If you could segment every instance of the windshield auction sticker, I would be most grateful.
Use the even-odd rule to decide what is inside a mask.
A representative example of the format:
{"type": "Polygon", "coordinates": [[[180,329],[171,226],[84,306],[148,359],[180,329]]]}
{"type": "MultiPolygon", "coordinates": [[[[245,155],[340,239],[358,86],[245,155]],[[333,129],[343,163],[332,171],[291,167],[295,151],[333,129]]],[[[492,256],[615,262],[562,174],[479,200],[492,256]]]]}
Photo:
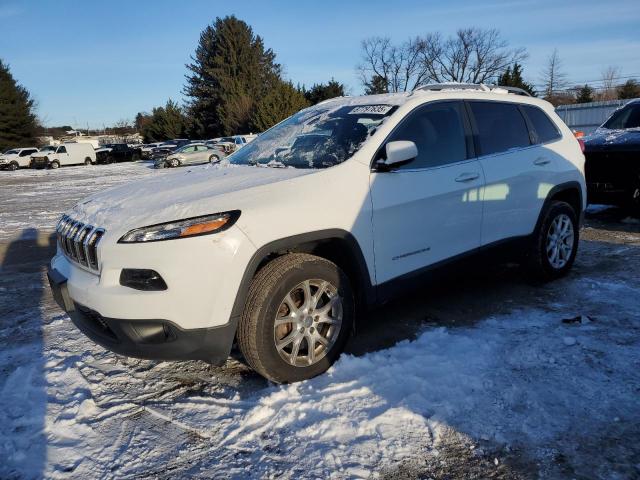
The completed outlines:
{"type": "Polygon", "coordinates": [[[384,115],[391,110],[392,106],[388,105],[367,105],[361,106],[356,107],[349,112],[349,114],[373,114],[384,115]]]}

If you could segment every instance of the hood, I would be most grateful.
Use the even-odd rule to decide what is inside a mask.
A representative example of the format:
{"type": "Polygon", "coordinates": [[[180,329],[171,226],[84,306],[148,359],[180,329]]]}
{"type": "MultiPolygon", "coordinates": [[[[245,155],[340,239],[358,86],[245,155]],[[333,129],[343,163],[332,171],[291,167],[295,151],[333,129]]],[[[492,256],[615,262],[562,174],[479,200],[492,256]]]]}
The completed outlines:
{"type": "Polygon", "coordinates": [[[585,145],[585,153],[604,151],[636,151],[640,150],[640,129],[612,130],[600,128],[584,139],[585,145]]]}
{"type": "Polygon", "coordinates": [[[107,147],[101,147],[97,149],[95,149],[95,153],[104,152],[110,152],[114,149],[107,147]]]}
{"type": "Polygon", "coordinates": [[[156,174],[151,177],[122,185],[91,196],[78,203],[69,213],[74,219],[109,230],[126,231],[134,228],[240,208],[238,204],[241,199],[249,197],[248,191],[269,184],[311,173],[317,170],[285,168],[286,169],[227,165],[209,165],[184,171],[156,174]],[[242,195],[232,195],[240,191],[242,195]]]}
{"type": "Polygon", "coordinates": [[[5,160],[9,160],[14,159],[19,157],[19,155],[17,154],[0,154],[0,159],[5,160]]]}

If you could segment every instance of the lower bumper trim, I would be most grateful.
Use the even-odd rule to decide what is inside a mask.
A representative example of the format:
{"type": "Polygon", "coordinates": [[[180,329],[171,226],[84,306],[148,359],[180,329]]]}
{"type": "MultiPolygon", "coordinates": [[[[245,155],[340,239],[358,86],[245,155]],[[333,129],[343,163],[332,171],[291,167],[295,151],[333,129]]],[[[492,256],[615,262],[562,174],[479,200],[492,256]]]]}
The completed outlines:
{"type": "Polygon", "coordinates": [[[184,329],[172,322],[164,319],[136,320],[108,318],[93,310],[72,300],[69,295],[66,285],[66,278],[56,270],[49,270],[48,276],[54,298],[58,304],[69,316],[78,329],[93,341],[107,349],[119,354],[132,357],[155,360],[200,360],[216,365],[222,365],[229,357],[236,331],[237,321],[232,320],[224,325],[210,328],[184,329]]]}

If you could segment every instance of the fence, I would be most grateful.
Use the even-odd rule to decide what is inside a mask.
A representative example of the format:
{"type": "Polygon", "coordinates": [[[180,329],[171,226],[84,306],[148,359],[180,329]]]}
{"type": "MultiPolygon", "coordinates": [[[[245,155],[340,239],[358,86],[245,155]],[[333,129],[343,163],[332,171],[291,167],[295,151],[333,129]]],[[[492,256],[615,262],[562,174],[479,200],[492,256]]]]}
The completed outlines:
{"type": "Polygon", "coordinates": [[[580,104],[561,105],[556,108],[556,112],[569,127],[573,130],[583,131],[585,134],[589,134],[602,124],[614,111],[631,100],[611,100],[609,101],[603,101],[580,104]]]}

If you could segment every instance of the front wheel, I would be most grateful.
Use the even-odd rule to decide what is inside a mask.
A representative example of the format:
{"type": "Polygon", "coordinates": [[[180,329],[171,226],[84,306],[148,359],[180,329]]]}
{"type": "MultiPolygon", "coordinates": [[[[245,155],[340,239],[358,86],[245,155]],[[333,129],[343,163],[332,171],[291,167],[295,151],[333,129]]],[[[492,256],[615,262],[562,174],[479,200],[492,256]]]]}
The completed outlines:
{"type": "Polygon", "coordinates": [[[11,162],[8,166],[8,170],[12,171],[16,171],[18,168],[18,164],[15,162],[11,162]]]}
{"type": "Polygon", "coordinates": [[[283,255],[270,262],[257,273],[250,286],[246,305],[238,327],[237,338],[240,350],[249,366],[265,377],[277,383],[295,382],[311,378],[326,371],[340,355],[351,332],[355,314],[355,306],[353,292],[347,277],[339,267],[326,259],[306,254],[295,253],[283,255]]]}
{"type": "Polygon", "coordinates": [[[180,162],[176,159],[171,159],[169,163],[169,166],[174,168],[179,166],[180,164],[180,162]]]}
{"type": "Polygon", "coordinates": [[[543,214],[540,226],[534,233],[527,261],[530,272],[534,278],[545,281],[552,280],[566,275],[573,265],[577,253],[579,238],[579,231],[576,212],[568,203],[560,201],[553,201],[543,214]]]}
{"type": "Polygon", "coordinates": [[[59,162],[54,160],[54,161],[51,162],[50,167],[53,169],[58,169],[60,166],[59,162]]]}

